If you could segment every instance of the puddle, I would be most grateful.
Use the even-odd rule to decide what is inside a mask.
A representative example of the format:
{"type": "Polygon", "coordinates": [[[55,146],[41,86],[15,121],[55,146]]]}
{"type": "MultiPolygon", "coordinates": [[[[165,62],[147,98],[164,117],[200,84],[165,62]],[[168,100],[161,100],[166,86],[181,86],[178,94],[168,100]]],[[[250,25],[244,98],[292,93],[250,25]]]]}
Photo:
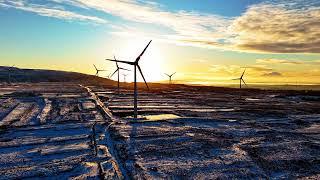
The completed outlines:
{"type": "Polygon", "coordinates": [[[90,101],[86,101],[82,103],[82,107],[84,110],[88,110],[93,109],[96,107],[95,103],[94,103],[90,101]]]}
{"type": "Polygon", "coordinates": [[[231,122],[237,122],[237,120],[231,119],[227,121],[231,122]]]}
{"type": "MultiPolygon", "coordinates": [[[[180,118],[180,116],[173,114],[159,114],[157,115],[150,115],[138,116],[138,120],[141,121],[156,121],[169,120],[173,119],[180,118]]],[[[128,116],[130,117],[127,117],[127,119],[133,119],[132,116],[128,116]]]]}
{"type": "Polygon", "coordinates": [[[246,101],[260,101],[262,99],[254,98],[245,98],[246,101]]]}
{"type": "Polygon", "coordinates": [[[158,115],[148,115],[144,117],[148,120],[154,121],[163,120],[165,120],[179,118],[180,118],[180,116],[173,114],[160,114],[158,115]]]}

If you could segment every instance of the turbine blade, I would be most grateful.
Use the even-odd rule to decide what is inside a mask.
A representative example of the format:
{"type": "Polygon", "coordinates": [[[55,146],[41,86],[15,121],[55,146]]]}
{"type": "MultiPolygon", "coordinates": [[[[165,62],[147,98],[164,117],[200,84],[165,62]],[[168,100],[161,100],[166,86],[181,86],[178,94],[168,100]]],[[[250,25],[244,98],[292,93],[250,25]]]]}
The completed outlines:
{"type": "Polygon", "coordinates": [[[240,80],[240,78],[235,78],[237,79],[231,79],[234,80],[240,80]]]}
{"type": "Polygon", "coordinates": [[[96,71],[98,71],[97,66],[96,68],[95,64],[92,65],[95,67],[96,71]]]}
{"type": "Polygon", "coordinates": [[[119,69],[116,69],[112,75],[109,77],[111,78],[119,69]]]}
{"type": "Polygon", "coordinates": [[[243,79],[241,79],[243,83],[247,86],[247,85],[243,79]]]}
{"type": "Polygon", "coordinates": [[[246,70],[246,67],[241,76],[241,79],[244,75],[246,70]]]}
{"type": "MultiPolygon", "coordinates": [[[[118,62],[116,61],[116,65],[119,70],[118,62]]],[[[114,55],[114,60],[116,60],[117,60],[115,56],[114,55]]]]}
{"type": "Polygon", "coordinates": [[[142,56],[145,52],[148,47],[152,41],[151,39],[149,42],[142,52],[137,58],[135,62],[135,63],[139,63],[138,62],[142,56]]]}
{"type": "Polygon", "coordinates": [[[143,79],[149,91],[149,88],[147,83],[145,79],[141,69],[139,65],[137,65],[138,68],[143,79]]]}
{"type": "Polygon", "coordinates": [[[170,77],[170,74],[169,76],[166,72],[165,75],[168,75],[166,76],[170,77]]]}
{"type": "Polygon", "coordinates": [[[172,76],[177,73],[175,72],[172,74],[170,75],[172,76]]]}
{"type": "Polygon", "coordinates": [[[122,63],[133,65],[134,65],[134,62],[127,61],[119,60],[110,59],[106,59],[104,60],[110,61],[122,63]]]}

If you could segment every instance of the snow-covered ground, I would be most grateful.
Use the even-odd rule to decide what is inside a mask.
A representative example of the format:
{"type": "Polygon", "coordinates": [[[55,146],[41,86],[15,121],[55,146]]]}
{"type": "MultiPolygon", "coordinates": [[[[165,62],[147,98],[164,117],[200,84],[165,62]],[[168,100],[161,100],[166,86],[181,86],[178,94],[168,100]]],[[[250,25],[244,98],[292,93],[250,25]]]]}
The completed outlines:
{"type": "MultiPolygon", "coordinates": [[[[287,179],[298,178],[320,178],[320,101],[316,100],[319,96],[297,95],[288,95],[281,92],[272,91],[250,92],[243,91],[213,92],[199,91],[190,89],[181,91],[171,90],[152,92],[144,92],[139,94],[139,120],[131,120],[133,99],[132,92],[125,91],[119,96],[109,96],[109,100],[104,103],[109,106],[112,113],[120,118],[117,123],[111,126],[113,139],[121,159],[132,178],[139,179],[166,179],[170,178],[177,179],[248,179],[283,178],[287,179]]],[[[98,95],[104,96],[100,87],[96,90],[98,95]]]]}
{"type": "Polygon", "coordinates": [[[0,85],[0,179],[43,179],[47,178],[96,179],[249,179],[273,179],[320,178],[320,105],[319,96],[306,93],[291,93],[277,91],[221,90],[199,89],[185,86],[173,89],[167,87],[139,92],[139,120],[132,119],[133,92],[129,90],[122,90],[119,96],[116,90],[100,86],[85,87],[77,84],[38,83],[36,84],[18,84],[8,87],[0,85]]]}
{"type": "Polygon", "coordinates": [[[108,120],[102,116],[95,106],[94,102],[85,89],[76,84],[72,85],[64,85],[52,83],[43,83],[30,86],[26,84],[20,84],[13,87],[8,93],[8,88],[5,88],[6,92],[0,99],[0,179],[33,179],[37,178],[42,179],[51,178],[56,179],[60,178],[83,179],[91,178],[95,179],[99,179],[103,177],[118,177],[116,173],[110,160],[111,155],[98,156],[97,151],[101,148],[107,149],[107,141],[104,137],[105,132],[103,130],[108,120]],[[107,165],[109,169],[102,169],[102,163],[107,165]],[[95,141],[99,138],[99,142],[95,141]],[[99,127],[100,131],[96,128],[99,127]]]}

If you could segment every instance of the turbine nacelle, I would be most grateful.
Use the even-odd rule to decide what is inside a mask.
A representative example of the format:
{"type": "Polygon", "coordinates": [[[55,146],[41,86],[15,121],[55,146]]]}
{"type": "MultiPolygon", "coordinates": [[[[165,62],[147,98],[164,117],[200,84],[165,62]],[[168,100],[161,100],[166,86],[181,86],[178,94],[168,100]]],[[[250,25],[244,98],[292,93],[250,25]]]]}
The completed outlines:
{"type": "Polygon", "coordinates": [[[103,71],[107,71],[105,70],[101,70],[96,67],[94,63],[93,65],[96,71],[96,74],[94,75],[98,76],[99,74],[99,72],[103,71]]]}

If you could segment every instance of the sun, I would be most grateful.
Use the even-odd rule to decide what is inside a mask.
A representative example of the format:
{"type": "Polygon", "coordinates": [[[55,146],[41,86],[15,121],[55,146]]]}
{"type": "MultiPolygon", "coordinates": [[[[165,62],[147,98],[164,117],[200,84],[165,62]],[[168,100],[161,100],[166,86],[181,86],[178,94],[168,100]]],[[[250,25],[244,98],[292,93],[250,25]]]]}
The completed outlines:
{"type": "MultiPolygon", "coordinates": [[[[152,82],[159,81],[163,80],[164,66],[164,60],[162,55],[161,48],[157,43],[153,41],[140,59],[139,64],[141,68],[147,82],[152,82]]],[[[124,44],[123,44],[121,49],[117,50],[118,51],[114,53],[117,54],[117,59],[129,61],[134,61],[139,55],[143,50],[149,41],[148,40],[140,39],[130,39],[124,44]]],[[[132,71],[124,73],[128,74],[127,79],[128,82],[132,82],[134,77],[133,74],[133,67],[129,65],[129,66],[125,64],[118,64],[122,67],[128,68],[132,71]]],[[[144,80],[142,78],[139,72],[138,75],[138,81],[141,82],[144,80]]]]}

